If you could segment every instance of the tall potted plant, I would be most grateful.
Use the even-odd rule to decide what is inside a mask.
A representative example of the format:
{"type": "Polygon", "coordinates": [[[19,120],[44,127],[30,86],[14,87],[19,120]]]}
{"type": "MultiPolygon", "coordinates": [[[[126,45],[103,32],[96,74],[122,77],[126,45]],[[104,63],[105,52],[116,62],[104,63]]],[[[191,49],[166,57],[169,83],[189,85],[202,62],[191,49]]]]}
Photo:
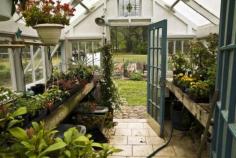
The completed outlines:
{"type": "Polygon", "coordinates": [[[53,45],[57,44],[60,38],[61,33],[61,29],[63,29],[65,24],[66,25],[70,25],[69,24],[70,17],[74,15],[75,8],[74,8],[67,3],[61,4],[60,0],[55,2],[52,0],[31,0],[27,1],[25,9],[22,13],[23,16],[25,20],[27,26],[31,26],[36,29],[41,40],[45,45],[53,45]]]}

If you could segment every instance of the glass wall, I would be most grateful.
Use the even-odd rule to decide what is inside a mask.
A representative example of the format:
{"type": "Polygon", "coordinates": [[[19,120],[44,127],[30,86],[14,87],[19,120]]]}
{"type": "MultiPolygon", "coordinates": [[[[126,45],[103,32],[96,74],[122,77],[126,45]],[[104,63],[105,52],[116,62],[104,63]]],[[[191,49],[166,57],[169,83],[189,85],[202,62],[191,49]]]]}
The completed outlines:
{"type": "Polygon", "coordinates": [[[84,62],[85,64],[94,65],[95,62],[95,65],[99,65],[101,64],[96,64],[97,62],[100,63],[100,57],[98,49],[101,47],[101,40],[74,40],[76,41],[72,41],[72,59],[74,60],[78,60],[84,62]]]}
{"type": "Polygon", "coordinates": [[[9,58],[8,49],[6,48],[0,48],[0,79],[1,77],[0,82],[0,86],[6,87],[8,88],[12,88],[11,79],[10,61],[9,58]]]}

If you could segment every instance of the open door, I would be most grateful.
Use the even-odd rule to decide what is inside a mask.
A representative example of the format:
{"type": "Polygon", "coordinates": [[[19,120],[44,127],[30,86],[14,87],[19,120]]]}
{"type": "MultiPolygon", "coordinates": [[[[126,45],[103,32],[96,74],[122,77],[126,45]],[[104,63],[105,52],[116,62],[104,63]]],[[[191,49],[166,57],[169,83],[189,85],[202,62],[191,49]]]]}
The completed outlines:
{"type": "Polygon", "coordinates": [[[162,21],[149,25],[148,34],[148,72],[147,95],[148,93],[147,100],[147,111],[153,119],[157,120],[156,121],[160,126],[160,136],[163,136],[164,132],[164,122],[165,100],[165,87],[166,73],[167,51],[167,20],[162,20],[162,21]]]}
{"type": "Polygon", "coordinates": [[[212,149],[212,153],[211,158],[236,158],[236,97],[236,4],[235,0],[221,0],[221,10],[220,29],[219,38],[220,36],[219,44],[219,48],[217,66],[217,76],[216,87],[220,92],[220,97],[215,110],[214,123],[213,136],[212,149]]]}

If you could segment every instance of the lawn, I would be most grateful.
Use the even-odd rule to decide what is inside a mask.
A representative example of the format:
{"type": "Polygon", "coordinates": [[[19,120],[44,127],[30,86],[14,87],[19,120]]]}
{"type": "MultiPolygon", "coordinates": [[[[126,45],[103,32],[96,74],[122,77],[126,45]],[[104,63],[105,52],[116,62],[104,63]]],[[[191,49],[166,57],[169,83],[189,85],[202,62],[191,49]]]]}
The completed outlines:
{"type": "Polygon", "coordinates": [[[136,62],[147,63],[147,55],[133,54],[126,54],[120,53],[118,54],[114,54],[113,59],[114,57],[114,61],[115,63],[120,62],[125,62],[127,61],[132,62],[136,62]]]}
{"type": "Polygon", "coordinates": [[[129,106],[145,106],[146,104],[147,89],[146,88],[146,81],[140,81],[122,80],[115,80],[118,86],[120,95],[123,99],[124,97],[128,103],[129,106]]]}

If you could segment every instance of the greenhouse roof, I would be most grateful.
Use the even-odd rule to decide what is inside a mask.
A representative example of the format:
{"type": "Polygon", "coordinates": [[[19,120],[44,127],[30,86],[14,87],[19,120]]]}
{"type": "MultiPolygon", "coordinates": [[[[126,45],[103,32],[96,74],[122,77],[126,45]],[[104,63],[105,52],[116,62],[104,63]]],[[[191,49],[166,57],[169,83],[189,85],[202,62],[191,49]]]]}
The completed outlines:
{"type": "MultiPolygon", "coordinates": [[[[175,10],[179,12],[188,19],[198,26],[200,26],[205,25],[210,23],[217,24],[219,23],[220,9],[220,0],[194,0],[190,1],[186,0],[162,0],[169,7],[173,6],[173,11],[175,11],[175,10]]],[[[62,2],[70,2],[76,6],[76,11],[75,16],[70,20],[73,21],[78,17],[86,12],[86,9],[90,9],[95,3],[99,1],[100,0],[82,0],[80,4],[78,1],[80,0],[62,0],[62,2]]],[[[156,2],[161,1],[161,0],[155,0],[156,2]]]]}

